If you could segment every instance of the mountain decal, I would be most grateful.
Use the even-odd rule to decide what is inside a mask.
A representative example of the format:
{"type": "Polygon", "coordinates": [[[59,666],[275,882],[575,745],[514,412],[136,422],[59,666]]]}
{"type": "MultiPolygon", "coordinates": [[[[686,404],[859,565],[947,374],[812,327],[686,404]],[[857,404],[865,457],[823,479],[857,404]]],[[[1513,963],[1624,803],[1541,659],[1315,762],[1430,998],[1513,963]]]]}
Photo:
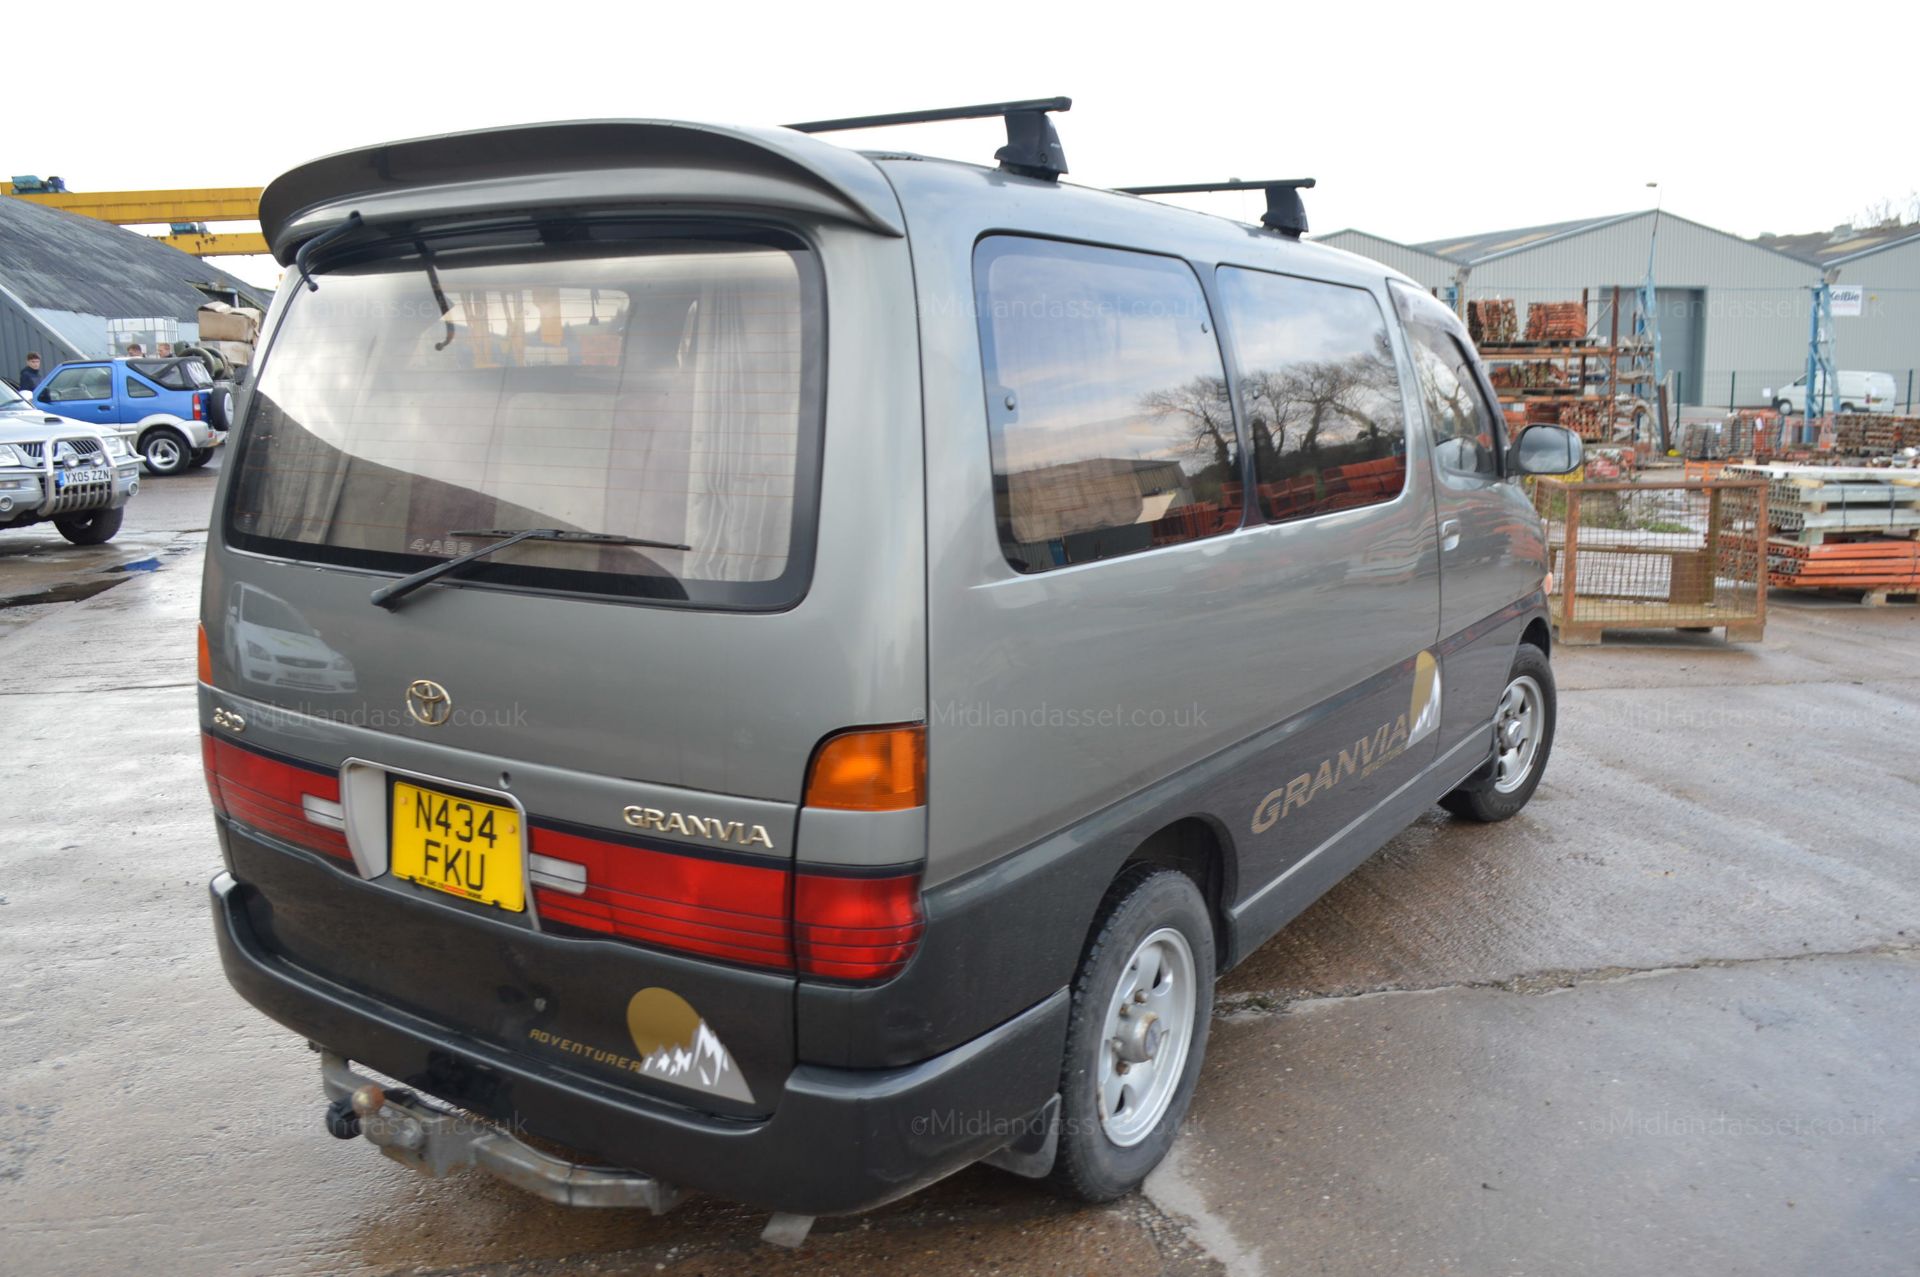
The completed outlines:
{"type": "Polygon", "coordinates": [[[638,991],[628,1003],[627,1025],[641,1062],[640,1073],[704,1092],[750,1104],[754,1102],[751,1092],[723,1041],[685,1000],[666,988],[652,987],[638,991]]]}

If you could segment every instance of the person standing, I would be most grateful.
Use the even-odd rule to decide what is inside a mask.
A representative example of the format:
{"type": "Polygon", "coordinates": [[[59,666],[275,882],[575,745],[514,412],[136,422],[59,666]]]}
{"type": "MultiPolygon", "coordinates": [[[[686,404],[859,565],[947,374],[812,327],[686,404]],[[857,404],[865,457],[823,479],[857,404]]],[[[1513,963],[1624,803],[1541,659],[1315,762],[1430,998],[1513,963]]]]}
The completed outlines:
{"type": "Polygon", "coordinates": [[[127,349],[126,357],[131,358],[140,358],[144,357],[144,348],[141,343],[135,342],[129,345],[127,349]]]}
{"type": "Polygon", "coordinates": [[[41,356],[39,352],[29,351],[25,358],[25,364],[18,375],[17,384],[20,391],[24,394],[31,394],[36,388],[41,377],[41,356]]]}

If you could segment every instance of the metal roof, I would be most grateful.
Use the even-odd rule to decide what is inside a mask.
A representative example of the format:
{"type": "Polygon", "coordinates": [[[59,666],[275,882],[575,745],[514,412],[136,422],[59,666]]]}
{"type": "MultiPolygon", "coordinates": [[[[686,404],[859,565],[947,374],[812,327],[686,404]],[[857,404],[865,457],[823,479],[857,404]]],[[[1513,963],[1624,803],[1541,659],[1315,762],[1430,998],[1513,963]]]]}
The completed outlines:
{"type": "Polygon", "coordinates": [[[76,312],[109,317],[170,317],[190,323],[208,297],[195,284],[238,293],[263,306],[269,294],[204,261],[137,233],[104,222],[12,198],[0,197],[0,284],[22,304],[36,311],[76,312]]]}
{"type": "Polygon", "coordinates": [[[1434,255],[1469,264],[1521,249],[1535,247],[1548,241],[1592,230],[1640,216],[1649,210],[1637,210],[1633,212],[1520,228],[1467,235],[1415,244],[1410,246],[1434,255]]]}
{"type": "Polygon", "coordinates": [[[1870,228],[1838,227],[1831,231],[1789,235],[1764,235],[1752,240],[1755,244],[1790,256],[1824,265],[1836,263],[1878,251],[1920,236],[1920,224],[1897,223],[1870,228]]]}

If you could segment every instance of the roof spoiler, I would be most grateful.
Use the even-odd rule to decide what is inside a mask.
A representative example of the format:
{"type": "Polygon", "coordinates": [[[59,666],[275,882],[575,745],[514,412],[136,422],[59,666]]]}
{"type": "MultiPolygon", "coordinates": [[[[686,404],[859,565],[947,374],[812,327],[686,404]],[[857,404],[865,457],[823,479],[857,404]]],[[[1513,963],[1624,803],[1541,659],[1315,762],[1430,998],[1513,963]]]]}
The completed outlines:
{"type": "Polygon", "coordinates": [[[598,120],[532,125],[434,136],[339,153],[301,165],[274,179],[261,196],[260,221],[270,249],[282,266],[291,265],[301,244],[342,223],[356,210],[370,227],[511,210],[566,212],[599,204],[628,206],[651,201],[782,208],[843,220],[895,238],[906,233],[897,198],[883,174],[863,155],[775,127],[730,127],[657,120],[598,120]]]}
{"type": "Polygon", "coordinates": [[[1261,225],[1290,239],[1298,239],[1308,231],[1308,222],[1299,190],[1316,187],[1316,178],[1247,181],[1234,179],[1222,182],[1114,188],[1122,193],[1143,196],[1218,192],[1256,189],[1266,191],[1267,208],[1261,219],[1261,225]]]}

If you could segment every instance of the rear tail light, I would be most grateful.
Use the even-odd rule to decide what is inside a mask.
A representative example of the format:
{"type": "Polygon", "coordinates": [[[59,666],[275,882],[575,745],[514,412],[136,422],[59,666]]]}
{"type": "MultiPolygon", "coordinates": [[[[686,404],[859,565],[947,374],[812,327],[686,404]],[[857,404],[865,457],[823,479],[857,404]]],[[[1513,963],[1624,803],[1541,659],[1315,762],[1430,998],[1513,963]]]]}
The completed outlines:
{"type": "MultiPolygon", "coordinates": [[[[791,970],[792,948],[789,908],[790,874],[784,866],[678,854],[536,826],[532,834],[532,851],[545,860],[585,866],[584,886],[574,889],[535,881],[535,896],[542,920],[661,947],[759,966],[791,970]]],[[[542,878],[560,877],[557,865],[543,871],[542,878]]]]}
{"type": "Polygon", "coordinates": [[[870,878],[803,873],[797,874],[794,905],[796,961],[801,974],[832,979],[865,982],[885,980],[899,973],[913,955],[923,930],[917,874],[870,878]]]}
{"type": "Polygon", "coordinates": [[[812,807],[862,811],[902,810],[926,805],[926,741],[924,724],[909,725],[853,730],[830,737],[817,749],[807,777],[805,804],[812,807]]]}
{"type": "Polygon", "coordinates": [[[340,788],[337,774],[266,755],[203,733],[203,761],[210,798],[219,814],[281,841],[347,861],[352,859],[340,818],[340,788]]]}
{"type": "Polygon", "coordinates": [[[212,681],[210,650],[204,624],[197,625],[197,678],[200,683],[210,685],[212,681]]]}
{"type": "Polygon", "coordinates": [[[194,394],[192,398],[192,419],[196,421],[202,421],[206,419],[208,396],[207,392],[202,391],[194,394]]]}
{"type": "Polygon", "coordinates": [[[875,982],[897,975],[912,957],[923,931],[917,874],[863,877],[792,871],[785,865],[685,854],[536,825],[532,833],[534,896],[543,923],[756,967],[834,981],[875,982]]]}

